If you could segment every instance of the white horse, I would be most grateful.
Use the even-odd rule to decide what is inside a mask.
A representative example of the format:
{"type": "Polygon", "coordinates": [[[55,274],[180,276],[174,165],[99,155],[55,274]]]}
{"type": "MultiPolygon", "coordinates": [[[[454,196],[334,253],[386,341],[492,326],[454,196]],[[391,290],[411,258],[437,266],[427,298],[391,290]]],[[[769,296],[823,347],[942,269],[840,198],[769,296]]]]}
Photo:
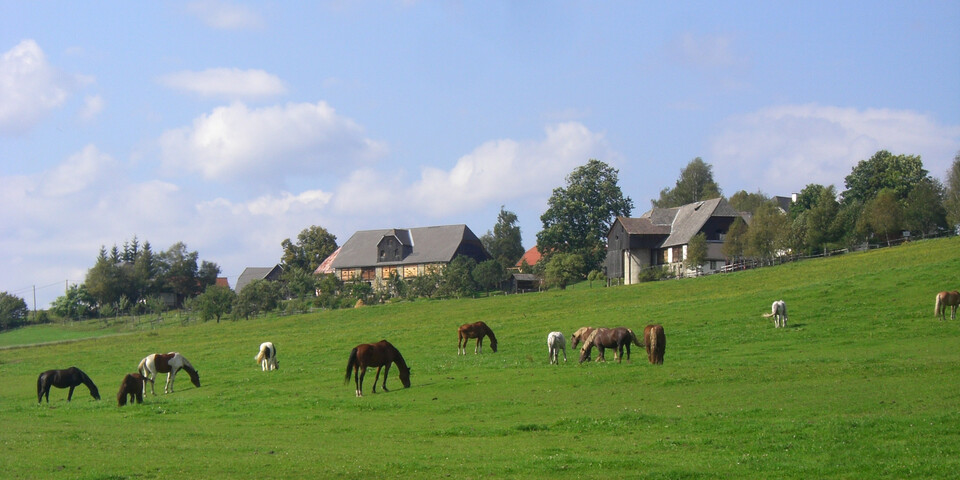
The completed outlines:
{"type": "Polygon", "coordinates": [[[171,352],[166,354],[150,354],[141,361],[138,367],[138,371],[151,382],[151,391],[155,396],[154,385],[154,379],[158,373],[167,373],[167,378],[164,391],[172,394],[175,375],[181,369],[187,370],[192,382],[197,388],[201,387],[198,372],[187,359],[177,352],[171,352]]]}
{"type": "Polygon", "coordinates": [[[567,361],[566,348],[566,342],[562,333],[558,331],[549,332],[547,339],[548,351],[551,364],[559,364],[558,354],[561,349],[563,352],[565,363],[567,361]]]}
{"type": "Polygon", "coordinates": [[[279,365],[276,354],[276,348],[272,342],[265,342],[260,345],[259,352],[255,359],[262,369],[262,371],[277,370],[279,369],[279,365]]]}
{"type": "Polygon", "coordinates": [[[763,314],[763,317],[767,318],[774,317],[775,327],[776,328],[786,327],[787,321],[787,308],[785,302],[782,300],[778,300],[772,303],[770,314],[763,314]]]}

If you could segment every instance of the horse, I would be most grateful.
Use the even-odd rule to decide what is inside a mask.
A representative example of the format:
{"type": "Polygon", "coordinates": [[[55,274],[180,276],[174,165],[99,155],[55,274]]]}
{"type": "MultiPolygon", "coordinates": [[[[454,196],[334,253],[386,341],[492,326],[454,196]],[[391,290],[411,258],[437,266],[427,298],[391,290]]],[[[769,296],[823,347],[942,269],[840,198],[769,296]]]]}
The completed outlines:
{"type": "Polygon", "coordinates": [[[951,320],[956,319],[956,315],[958,308],[960,305],[960,292],[956,291],[949,292],[945,291],[937,294],[935,302],[935,316],[941,320],[941,321],[946,320],[946,307],[951,307],[951,320]]]}
{"type": "Polygon", "coordinates": [[[583,344],[580,348],[581,363],[585,360],[589,360],[590,350],[587,345],[586,340],[595,329],[592,327],[585,327],[580,328],[573,333],[571,337],[572,342],[571,345],[574,349],[582,342],[583,344]]]}
{"type": "Polygon", "coordinates": [[[78,368],[74,366],[69,368],[60,370],[49,370],[42,373],[38,376],[37,385],[38,405],[46,397],[47,403],[49,403],[49,393],[51,386],[59,388],[69,388],[67,402],[71,401],[74,388],[83,383],[89,390],[92,397],[97,400],[101,399],[98,389],[90,377],[78,368]]]}
{"type": "Polygon", "coordinates": [[[265,342],[260,345],[259,352],[255,359],[262,369],[262,371],[275,370],[279,370],[279,364],[276,355],[276,348],[272,342],[265,342]]]}
{"type": "Polygon", "coordinates": [[[399,376],[404,388],[410,388],[410,374],[411,370],[406,364],[400,352],[385,339],[379,342],[371,344],[361,344],[352,349],[349,356],[344,384],[348,382],[353,371],[356,387],[356,397],[362,397],[362,385],[367,367],[377,367],[372,393],[376,393],[376,388],[382,366],[385,367],[382,387],[384,392],[388,391],[386,384],[391,362],[396,364],[399,370],[399,376]]]}
{"type": "Polygon", "coordinates": [[[785,302],[782,300],[777,300],[772,303],[771,308],[771,314],[763,314],[764,318],[774,317],[775,327],[776,328],[786,327],[787,321],[787,308],[785,302]]]}
{"type": "Polygon", "coordinates": [[[192,383],[198,388],[201,386],[198,372],[187,359],[177,352],[172,352],[165,354],[151,354],[146,357],[139,363],[138,370],[143,376],[148,378],[151,383],[151,391],[155,396],[154,383],[154,379],[158,373],[167,373],[167,378],[164,389],[165,393],[172,393],[176,373],[181,369],[186,370],[190,377],[192,383]]]}
{"type": "Polygon", "coordinates": [[[487,336],[490,338],[490,346],[493,352],[497,353],[497,340],[492,330],[482,321],[471,324],[464,324],[459,327],[458,332],[458,355],[462,354],[466,354],[467,339],[476,339],[475,353],[482,353],[482,342],[484,337],[487,336]]]}
{"type": "Polygon", "coordinates": [[[615,349],[615,358],[619,363],[622,362],[625,346],[628,360],[631,356],[630,345],[632,343],[639,347],[643,347],[632,330],[625,327],[612,328],[614,329],[602,328],[595,329],[588,337],[584,344],[585,348],[581,352],[581,363],[589,358],[591,348],[596,346],[599,352],[597,361],[605,361],[604,353],[606,348],[610,348],[615,349]]]}
{"type": "Polygon", "coordinates": [[[128,395],[131,405],[136,399],[136,403],[142,404],[145,391],[146,382],[152,381],[139,373],[126,374],[123,379],[117,396],[118,406],[122,406],[126,405],[128,395]]]}
{"type": "Polygon", "coordinates": [[[566,348],[566,342],[562,332],[555,331],[549,333],[547,339],[548,351],[550,364],[559,364],[558,357],[559,351],[562,349],[565,363],[567,361],[566,348]]]}
{"type": "Polygon", "coordinates": [[[665,351],[666,343],[664,331],[662,325],[654,324],[645,326],[644,333],[644,344],[646,348],[648,359],[651,364],[662,364],[665,351]]]}

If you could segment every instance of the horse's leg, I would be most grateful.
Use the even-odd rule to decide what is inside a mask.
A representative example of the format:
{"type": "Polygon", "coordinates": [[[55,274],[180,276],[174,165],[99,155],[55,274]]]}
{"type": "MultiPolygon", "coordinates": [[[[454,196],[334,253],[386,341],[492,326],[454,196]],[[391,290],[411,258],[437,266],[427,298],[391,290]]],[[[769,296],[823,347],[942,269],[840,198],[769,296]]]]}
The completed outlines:
{"type": "Polygon", "coordinates": [[[357,397],[362,397],[362,385],[363,381],[366,371],[366,366],[364,366],[359,369],[359,374],[356,378],[357,386],[357,397]]]}
{"type": "Polygon", "coordinates": [[[372,389],[372,393],[376,393],[377,384],[379,380],[379,376],[382,368],[383,368],[382,364],[381,366],[378,366],[376,371],[375,378],[372,389]]]}
{"type": "Polygon", "coordinates": [[[71,385],[69,388],[67,402],[71,401],[72,395],[74,391],[75,387],[76,386],[71,385]]]}
{"type": "Polygon", "coordinates": [[[477,338],[475,348],[475,354],[482,353],[482,343],[484,336],[483,338],[482,336],[477,338]]]}
{"type": "Polygon", "coordinates": [[[564,356],[564,360],[566,364],[567,361],[567,358],[566,349],[565,345],[563,345],[562,348],[564,356]]]}
{"type": "Polygon", "coordinates": [[[388,363],[384,366],[384,377],[382,385],[382,388],[384,392],[388,392],[387,383],[387,379],[388,375],[391,365],[392,364],[388,363]]]}
{"type": "Polygon", "coordinates": [[[167,375],[165,386],[165,393],[173,393],[173,385],[174,377],[177,371],[171,368],[171,371],[167,375]]]}

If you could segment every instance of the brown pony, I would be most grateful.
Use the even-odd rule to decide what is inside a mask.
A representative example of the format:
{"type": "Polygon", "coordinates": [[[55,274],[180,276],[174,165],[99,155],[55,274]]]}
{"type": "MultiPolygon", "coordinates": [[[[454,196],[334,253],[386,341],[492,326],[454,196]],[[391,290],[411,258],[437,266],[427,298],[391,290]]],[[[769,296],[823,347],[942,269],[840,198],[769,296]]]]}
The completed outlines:
{"type": "Polygon", "coordinates": [[[464,324],[459,327],[458,332],[458,355],[466,353],[467,339],[476,339],[475,353],[482,353],[482,342],[484,337],[487,336],[490,338],[490,346],[493,352],[497,353],[497,340],[492,330],[482,321],[471,324],[464,324]]]}
{"type": "Polygon", "coordinates": [[[631,356],[630,345],[632,343],[640,347],[644,346],[637,338],[633,331],[625,327],[618,327],[613,329],[603,328],[598,328],[592,332],[584,343],[584,347],[581,351],[581,363],[590,357],[590,351],[594,346],[597,347],[599,352],[597,361],[605,361],[604,353],[606,348],[610,348],[614,349],[615,359],[620,363],[623,357],[625,347],[628,360],[631,356]]]}
{"type": "Polygon", "coordinates": [[[937,293],[935,304],[935,316],[941,320],[941,321],[946,320],[946,307],[951,307],[951,320],[955,320],[956,316],[957,310],[960,305],[960,292],[956,291],[949,292],[945,291],[937,293]]]}
{"type": "Polygon", "coordinates": [[[410,371],[399,351],[385,339],[379,342],[371,344],[360,344],[351,350],[346,370],[345,383],[349,381],[352,370],[355,380],[357,397],[362,397],[362,385],[367,367],[377,367],[377,370],[372,391],[376,394],[376,388],[382,366],[384,368],[383,391],[388,391],[386,386],[387,378],[391,363],[396,363],[399,370],[399,376],[404,388],[410,388],[410,371]]]}
{"type": "Polygon", "coordinates": [[[145,383],[150,380],[139,373],[132,373],[126,375],[123,379],[117,396],[118,406],[124,406],[127,402],[127,396],[129,396],[130,403],[136,402],[142,404],[145,391],[145,383]]]}
{"type": "Polygon", "coordinates": [[[662,364],[665,351],[666,343],[664,331],[662,325],[647,325],[644,330],[644,342],[648,356],[650,364],[662,364]]]}
{"type": "Polygon", "coordinates": [[[572,343],[572,348],[576,348],[579,344],[584,343],[580,348],[580,354],[581,362],[590,360],[590,350],[588,347],[587,340],[595,329],[592,327],[585,327],[580,328],[573,333],[571,337],[572,343]]]}

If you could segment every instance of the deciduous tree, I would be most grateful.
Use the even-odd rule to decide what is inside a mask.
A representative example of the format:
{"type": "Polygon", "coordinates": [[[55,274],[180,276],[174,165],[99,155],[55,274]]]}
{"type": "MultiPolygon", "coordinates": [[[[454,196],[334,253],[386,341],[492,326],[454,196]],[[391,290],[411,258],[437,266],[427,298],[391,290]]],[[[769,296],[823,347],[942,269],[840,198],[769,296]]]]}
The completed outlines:
{"type": "Polygon", "coordinates": [[[659,199],[652,201],[653,207],[668,208],[675,207],[721,196],[721,190],[718,184],[713,180],[712,166],[698,157],[689,162],[685,168],[681,170],[680,176],[675,185],[672,189],[668,188],[661,190],[659,199]]]}

